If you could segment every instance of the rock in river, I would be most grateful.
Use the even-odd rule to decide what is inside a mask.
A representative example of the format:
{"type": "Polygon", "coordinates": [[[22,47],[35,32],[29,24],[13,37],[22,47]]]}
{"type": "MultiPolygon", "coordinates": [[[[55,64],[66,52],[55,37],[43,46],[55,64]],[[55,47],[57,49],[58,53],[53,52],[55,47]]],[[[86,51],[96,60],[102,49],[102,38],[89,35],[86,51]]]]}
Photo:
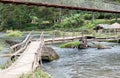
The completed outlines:
{"type": "Polygon", "coordinates": [[[58,55],[53,48],[49,47],[44,47],[44,49],[42,53],[42,60],[46,62],[48,62],[59,59],[59,56],[58,55]]]}

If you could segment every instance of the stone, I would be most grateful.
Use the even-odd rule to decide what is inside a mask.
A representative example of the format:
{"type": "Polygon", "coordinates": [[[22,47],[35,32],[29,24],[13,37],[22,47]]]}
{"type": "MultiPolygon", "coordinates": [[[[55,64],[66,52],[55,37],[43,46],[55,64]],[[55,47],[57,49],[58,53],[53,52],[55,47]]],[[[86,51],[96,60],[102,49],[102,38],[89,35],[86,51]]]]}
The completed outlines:
{"type": "Polygon", "coordinates": [[[49,47],[44,47],[42,54],[42,61],[48,62],[52,62],[51,61],[59,59],[59,55],[57,54],[53,48],[49,47]]]}
{"type": "Polygon", "coordinates": [[[5,42],[9,44],[10,46],[20,43],[15,41],[9,40],[5,40],[5,42]]]}
{"type": "Polygon", "coordinates": [[[78,45],[78,49],[85,49],[89,47],[86,45],[86,44],[82,43],[78,45]]]}

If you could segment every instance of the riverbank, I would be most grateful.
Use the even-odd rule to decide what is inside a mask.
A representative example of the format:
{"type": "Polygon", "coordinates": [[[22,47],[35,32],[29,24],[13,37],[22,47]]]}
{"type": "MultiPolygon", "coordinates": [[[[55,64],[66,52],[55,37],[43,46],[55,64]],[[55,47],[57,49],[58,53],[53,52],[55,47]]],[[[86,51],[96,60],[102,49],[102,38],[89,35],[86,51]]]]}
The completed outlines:
{"type": "Polygon", "coordinates": [[[22,76],[21,78],[52,78],[52,76],[46,72],[39,68],[38,68],[31,74],[33,75],[25,75],[27,74],[23,75],[22,76]]]}

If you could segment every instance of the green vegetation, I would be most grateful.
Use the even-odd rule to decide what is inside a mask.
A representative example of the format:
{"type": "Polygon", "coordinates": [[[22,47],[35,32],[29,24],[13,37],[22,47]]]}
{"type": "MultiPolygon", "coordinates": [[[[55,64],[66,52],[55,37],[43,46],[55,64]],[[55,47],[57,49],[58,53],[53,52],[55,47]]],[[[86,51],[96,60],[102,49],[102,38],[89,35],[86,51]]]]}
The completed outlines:
{"type": "Polygon", "coordinates": [[[74,41],[76,42],[69,42],[61,45],[60,47],[63,48],[67,48],[78,47],[78,45],[81,43],[78,41],[74,41]]]}
{"type": "Polygon", "coordinates": [[[0,51],[4,48],[2,47],[4,46],[0,45],[0,51]]]}
{"type": "Polygon", "coordinates": [[[12,31],[12,30],[7,33],[9,34],[6,34],[6,36],[11,37],[20,37],[24,34],[20,31],[12,31]]]}
{"type": "MultiPolygon", "coordinates": [[[[50,30],[54,29],[59,30],[73,30],[71,29],[80,30],[82,28],[87,27],[89,24],[89,28],[91,28],[97,24],[102,23],[112,23],[116,21],[111,19],[115,18],[115,14],[109,13],[97,13],[99,12],[94,13],[95,19],[95,20],[92,24],[92,12],[90,12],[74,10],[70,11],[72,10],[61,9],[61,10],[57,8],[53,8],[39,7],[33,6],[19,5],[5,4],[0,3],[0,31],[13,30],[28,30],[26,31],[35,30],[50,30]],[[106,20],[101,20],[101,19],[105,19],[106,20]]],[[[120,15],[117,15],[118,18],[120,18],[120,15]]]]}
{"type": "Polygon", "coordinates": [[[5,65],[0,65],[0,69],[4,69],[5,67],[5,65]]]}
{"type": "Polygon", "coordinates": [[[65,28],[69,28],[78,27],[83,25],[84,21],[82,18],[82,15],[80,14],[75,14],[73,15],[69,16],[71,17],[66,17],[64,20],[63,19],[61,23],[58,23],[54,24],[53,28],[62,28],[60,27],[65,28]]]}
{"type": "Polygon", "coordinates": [[[53,30],[55,31],[49,31],[48,34],[53,35],[56,37],[62,36],[62,31],[58,30],[53,30]]]}
{"type": "Polygon", "coordinates": [[[120,40],[104,40],[107,42],[114,42],[117,43],[115,42],[120,43],[120,40]]]}
{"type": "Polygon", "coordinates": [[[51,78],[51,76],[47,73],[38,68],[39,69],[36,69],[34,73],[32,74],[34,75],[22,75],[22,77],[20,78],[51,78]]]}

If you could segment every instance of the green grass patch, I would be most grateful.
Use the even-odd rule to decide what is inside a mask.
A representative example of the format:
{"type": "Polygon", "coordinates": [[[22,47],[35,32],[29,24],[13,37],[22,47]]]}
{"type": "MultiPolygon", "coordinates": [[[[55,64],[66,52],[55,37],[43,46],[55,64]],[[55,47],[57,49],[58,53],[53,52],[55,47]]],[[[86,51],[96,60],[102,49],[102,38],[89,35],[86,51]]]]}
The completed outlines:
{"type": "Polygon", "coordinates": [[[75,42],[70,42],[60,45],[61,48],[67,48],[78,47],[78,45],[81,43],[78,41],[73,41],[75,42]]]}
{"type": "Polygon", "coordinates": [[[34,73],[32,74],[34,75],[27,75],[29,74],[21,75],[23,76],[19,78],[52,78],[49,74],[38,68],[39,69],[36,69],[34,73]]]}
{"type": "Polygon", "coordinates": [[[0,65],[0,69],[4,69],[5,67],[5,65],[0,65]]]}
{"type": "Polygon", "coordinates": [[[24,34],[20,31],[11,31],[13,30],[9,31],[8,32],[6,35],[8,37],[20,37],[24,34]]]}

